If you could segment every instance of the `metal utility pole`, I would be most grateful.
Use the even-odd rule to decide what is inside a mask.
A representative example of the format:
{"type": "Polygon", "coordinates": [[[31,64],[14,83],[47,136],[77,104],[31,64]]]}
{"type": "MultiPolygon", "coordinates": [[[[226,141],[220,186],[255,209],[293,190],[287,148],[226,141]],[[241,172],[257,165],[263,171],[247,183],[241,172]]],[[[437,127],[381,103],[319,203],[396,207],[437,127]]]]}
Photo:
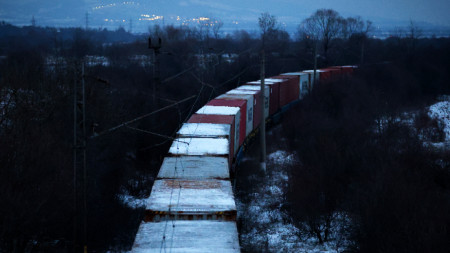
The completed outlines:
{"type": "Polygon", "coordinates": [[[31,26],[34,27],[36,26],[36,21],[34,16],[33,14],[31,21],[31,26]]]}
{"type": "MultiPolygon", "coordinates": [[[[86,220],[86,153],[86,128],[85,105],[85,93],[84,70],[84,62],[81,68],[81,74],[82,76],[81,81],[75,80],[74,89],[74,146],[73,150],[74,154],[73,184],[74,190],[74,237],[74,250],[75,252],[78,243],[77,239],[78,227],[78,190],[78,172],[81,168],[83,171],[83,179],[84,187],[83,191],[84,203],[83,205],[84,221],[84,245],[86,245],[86,233],[87,229],[86,220]]],[[[86,252],[86,246],[85,247],[86,252]]]]}
{"type": "Polygon", "coordinates": [[[309,92],[311,92],[314,84],[315,86],[316,84],[317,79],[316,81],[317,64],[317,55],[318,43],[316,40],[315,44],[314,53],[314,66],[313,77],[312,81],[313,80],[312,84],[310,84],[310,88],[309,92]]]}
{"type": "Polygon", "coordinates": [[[159,57],[162,41],[160,37],[158,39],[158,43],[155,45],[152,44],[151,36],[148,40],[149,49],[153,49],[153,79],[152,88],[153,104],[155,109],[157,107],[156,92],[157,87],[159,87],[161,82],[160,77],[160,68],[159,57]]]}
{"type": "Polygon", "coordinates": [[[132,24],[132,20],[130,17],[129,28],[129,33],[132,33],[132,28],[133,22],[132,24]]]}
{"type": "Polygon", "coordinates": [[[261,168],[266,174],[266,149],[265,132],[266,134],[265,127],[265,105],[264,107],[265,101],[265,54],[264,47],[261,52],[261,67],[260,76],[261,84],[260,91],[261,89],[260,98],[263,104],[263,106],[261,106],[261,116],[262,122],[260,128],[260,135],[261,147],[260,162],[261,168]]]}
{"type": "Polygon", "coordinates": [[[85,17],[85,30],[87,31],[88,30],[88,26],[89,16],[88,12],[86,12],[85,17]]]}

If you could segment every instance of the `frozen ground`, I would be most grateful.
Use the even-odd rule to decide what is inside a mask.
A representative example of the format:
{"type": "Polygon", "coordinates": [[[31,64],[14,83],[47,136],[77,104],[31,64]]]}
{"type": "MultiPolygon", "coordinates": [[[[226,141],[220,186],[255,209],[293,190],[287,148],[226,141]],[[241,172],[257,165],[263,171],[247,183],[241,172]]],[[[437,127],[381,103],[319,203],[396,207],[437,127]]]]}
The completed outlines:
{"type": "Polygon", "coordinates": [[[313,237],[303,232],[293,225],[289,216],[282,208],[286,202],[284,194],[288,184],[288,175],[286,166],[295,162],[295,158],[294,154],[279,150],[268,155],[267,160],[268,175],[264,178],[253,178],[249,181],[262,181],[253,191],[248,193],[245,203],[241,202],[237,198],[238,213],[242,221],[242,228],[240,232],[242,248],[246,251],[265,252],[342,252],[345,248],[345,239],[338,232],[340,228],[339,217],[343,216],[338,214],[332,227],[333,233],[332,240],[322,245],[313,237]]]}
{"type": "Polygon", "coordinates": [[[431,118],[436,118],[440,120],[442,122],[444,130],[445,135],[445,142],[450,142],[450,101],[443,101],[432,105],[429,107],[429,111],[428,113],[431,118]]]}

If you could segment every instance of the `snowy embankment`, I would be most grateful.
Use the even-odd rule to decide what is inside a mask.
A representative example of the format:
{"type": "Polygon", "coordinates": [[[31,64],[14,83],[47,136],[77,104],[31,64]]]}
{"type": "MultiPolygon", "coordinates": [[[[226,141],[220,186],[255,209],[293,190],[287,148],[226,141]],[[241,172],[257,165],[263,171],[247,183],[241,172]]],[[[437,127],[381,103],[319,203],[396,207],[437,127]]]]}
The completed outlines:
{"type": "Polygon", "coordinates": [[[429,108],[428,115],[432,118],[437,118],[443,125],[443,130],[445,134],[445,142],[450,142],[450,101],[443,101],[432,105],[429,108]]]}
{"type": "Polygon", "coordinates": [[[270,154],[267,158],[268,175],[263,184],[254,192],[250,194],[250,201],[247,203],[238,203],[238,211],[244,221],[245,225],[248,229],[242,229],[241,234],[241,243],[245,244],[243,248],[261,250],[267,252],[340,252],[345,249],[343,244],[342,237],[337,234],[339,230],[339,223],[332,224],[333,238],[339,238],[339,240],[333,239],[321,245],[316,238],[298,229],[292,222],[289,214],[284,211],[282,207],[286,202],[285,196],[285,192],[288,186],[288,180],[287,165],[291,164],[295,162],[295,155],[280,150],[270,154]]]}
{"type": "Polygon", "coordinates": [[[146,198],[137,198],[128,194],[119,194],[118,197],[121,202],[125,205],[129,207],[134,209],[143,208],[146,206],[146,198]]]}

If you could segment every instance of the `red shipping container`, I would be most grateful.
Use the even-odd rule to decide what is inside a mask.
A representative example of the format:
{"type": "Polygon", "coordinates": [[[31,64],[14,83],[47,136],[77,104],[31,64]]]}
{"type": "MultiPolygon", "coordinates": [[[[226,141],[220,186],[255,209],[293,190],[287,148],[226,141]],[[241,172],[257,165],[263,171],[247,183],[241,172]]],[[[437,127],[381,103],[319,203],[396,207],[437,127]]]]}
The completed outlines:
{"type": "Polygon", "coordinates": [[[331,81],[335,81],[340,79],[341,77],[341,67],[329,67],[331,68],[320,69],[326,71],[327,71],[331,73],[330,80],[331,81]]]}
{"type": "Polygon", "coordinates": [[[299,84],[299,77],[297,76],[282,75],[278,76],[271,77],[271,78],[275,78],[288,79],[286,80],[280,84],[280,108],[287,104],[296,100],[299,98],[299,91],[300,93],[299,84]]]}
{"type": "Polygon", "coordinates": [[[237,143],[235,143],[235,116],[231,115],[223,115],[201,114],[193,114],[187,122],[188,123],[200,123],[221,124],[226,124],[230,125],[231,130],[230,131],[230,135],[234,137],[230,139],[230,161],[232,161],[237,150],[237,143]]]}
{"type": "Polygon", "coordinates": [[[323,82],[327,82],[331,81],[332,77],[332,74],[330,70],[322,69],[320,69],[320,81],[323,82]]]}
{"type": "Polygon", "coordinates": [[[352,75],[354,70],[354,66],[342,66],[341,69],[342,69],[342,73],[345,75],[352,75]]]}
{"type": "Polygon", "coordinates": [[[258,91],[244,90],[234,89],[229,91],[225,94],[230,95],[252,95],[253,97],[254,104],[253,105],[253,124],[252,129],[256,129],[259,125],[261,123],[262,117],[261,113],[260,113],[263,108],[264,104],[263,106],[264,101],[263,100],[262,101],[260,96],[261,92],[260,90],[258,91]]]}
{"type": "Polygon", "coordinates": [[[207,105],[214,106],[220,106],[239,107],[240,109],[239,130],[239,147],[244,142],[246,135],[246,115],[247,101],[242,99],[213,99],[207,103],[207,105]]]}
{"type": "MultiPolygon", "coordinates": [[[[280,83],[283,82],[283,79],[265,79],[265,85],[269,86],[271,88],[270,93],[269,115],[273,115],[280,107],[279,105],[280,87],[280,83]]],[[[250,85],[260,86],[260,81],[253,81],[251,82],[246,83],[250,85]]]]}

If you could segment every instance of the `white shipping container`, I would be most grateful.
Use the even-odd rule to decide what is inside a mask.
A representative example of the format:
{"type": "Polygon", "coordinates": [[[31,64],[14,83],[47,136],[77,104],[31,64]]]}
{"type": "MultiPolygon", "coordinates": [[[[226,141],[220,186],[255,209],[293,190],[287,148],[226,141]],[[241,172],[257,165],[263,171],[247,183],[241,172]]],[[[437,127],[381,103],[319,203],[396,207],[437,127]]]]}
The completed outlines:
{"type": "MultiPolygon", "coordinates": [[[[269,116],[270,97],[271,86],[265,85],[265,95],[264,106],[265,118],[268,118],[269,116]]],[[[242,85],[237,88],[237,90],[253,90],[260,91],[261,89],[261,87],[260,86],[250,85],[242,85]]]]}
{"type": "Polygon", "coordinates": [[[173,142],[169,150],[169,154],[174,155],[179,155],[202,156],[207,155],[214,156],[229,156],[229,143],[228,139],[224,138],[176,138],[173,142]]]}
{"type": "Polygon", "coordinates": [[[235,130],[234,135],[235,133],[234,148],[234,154],[236,154],[239,147],[240,133],[240,121],[241,117],[240,113],[240,109],[239,107],[217,106],[204,106],[196,112],[198,113],[196,114],[219,115],[230,115],[234,116],[235,122],[235,130]]]}
{"type": "Polygon", "coordinates": [[[184,123],[180,129],[177,133],[180,137],[224,137],[228,138],[230,136],[230,132],[231,126],[226,124],[222,124],[200,123],[184,123]]]}
{"type": "Polygon", "coordinates": [[[236,223],[232,221],[208,221],[198,220],[196,221],[183,221],[165,222],[155,222],[141,223],[132,248],[132,253],[169,252],[178,253],[209,252],[240,253],[239,241],[236,223]]]}
{"type": "Polygon", "coordinates": [[[223,157],[197,156],[182,156],[180,157],[166,157],[163,162],[158,174],[158,179],[181,179],[179,178],[188,179],[230,179],[229,168],[229,164],[227,159],[223,157]]]}
{"type": "Polygon", "coordinates": [[[236,212],[236,206],[231,184],[230,180],[206,180],[168,179],[161,179],[154,182],[150,196],[146,201],[146,212],[160,214],[175,216],[174,215],[182,216],[191,215],[212,215],[221,212],[236,212]]]}
{"type": "Polygon", "coordinates": [[[253,128],[253,114],[254,100],[253,95],[245,94],[231,94],[227,93],[217,97],[217,99],[242,99],[247,101],[246,121],[246,136],[247,136],[252,132],[253,128]]]}
{"type": "Polygon", "coordinates": [[[300,89],[299,95],[299,99],[300,99],[308,93],[311,89],[309,82],[309,73],[299,72],[292,72],[288,73],[281,74],[283,75],[290,75],[299,76],[299,91],[300,89]]]}

